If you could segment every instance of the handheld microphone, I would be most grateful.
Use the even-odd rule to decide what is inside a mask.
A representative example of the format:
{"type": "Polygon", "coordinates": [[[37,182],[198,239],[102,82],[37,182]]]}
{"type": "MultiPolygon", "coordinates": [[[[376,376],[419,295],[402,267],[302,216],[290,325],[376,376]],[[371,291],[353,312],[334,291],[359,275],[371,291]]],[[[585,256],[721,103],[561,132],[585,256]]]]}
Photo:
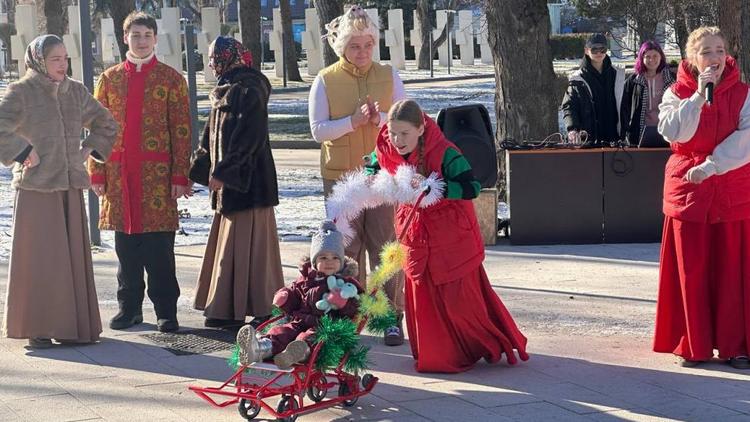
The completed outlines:
{"type": "MultiPolygon", "coordinates": [[[[713,96],[714,88],[715,84],[713,82],[709,82],[706,84],[705,91],[705,95],[706,101],[708,105],[711,105],[713,101],[713,96]]],[[[715,71],[718,67],[718,65],[711,65],[713,66],[709,66],[706,70],[710,69],[715,71]]]]}

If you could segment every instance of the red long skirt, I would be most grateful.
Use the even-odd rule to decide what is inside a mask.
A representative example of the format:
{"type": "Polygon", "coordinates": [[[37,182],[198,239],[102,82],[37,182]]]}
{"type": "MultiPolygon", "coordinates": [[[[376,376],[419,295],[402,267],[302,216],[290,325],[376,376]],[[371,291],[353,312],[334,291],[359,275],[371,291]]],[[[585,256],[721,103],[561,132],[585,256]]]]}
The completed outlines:
{"type": "Polygon", "coordinates": [[[482,265],[459,280],[435,286],[426,274],[417,285],[410,277],[406,278],[405,295],[406,321],[412,353],[416,361],[415,367],[418,372],[456,373],[471,369],[481,357],[491,363],[499,361],[504,353],[510,365],[517,363],[516,350],[520,359],[527,360],[528,356],[525,350],[527,340],[517,327],[512,317],[492,288],[482,265]]]}
{"type": "Polygon", "coordinates": [[[673,353],[689,360],[707,360],[712,358],[717,348],[721,359],[748,355],[748,345],[750,341],[750,220],[712,224],[692,223],[666,217],[664,227],[660,262],[659,289],[656,318],[654,348],[656,352],[673,353]]]}

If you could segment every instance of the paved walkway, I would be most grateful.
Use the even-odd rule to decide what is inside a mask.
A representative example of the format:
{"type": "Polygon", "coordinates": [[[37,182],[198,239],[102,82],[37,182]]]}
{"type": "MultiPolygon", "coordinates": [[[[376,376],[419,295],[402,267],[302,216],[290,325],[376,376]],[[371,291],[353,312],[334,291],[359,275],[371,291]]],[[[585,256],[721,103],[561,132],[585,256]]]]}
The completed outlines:
{"type": "MultiPolygon", "coordinates": [[[[649,349],[656,288],[658,245],[617,245],[518,247],[501,244],[488,249],[486,264],[492,283],[528,337],[531,360],[516,366],[478,364],[474,370],[458,375],[419,374],[414,371],[408,345],[389,349],[376,338],[365,335],[364,342],[371,345],[372,371],[381,382],[353,408],[338,407],[303,416],[300,421],[354,420],[445,421],[653,420],[750,421],[750,373],[735,370],[718,361],[699,368],[680,368],[672,356],[652,353],[649,349]]],[[[150,307],[144,310],[147,323],[128,331],[105,330],[100,344],[76,347],[62,346],[42,351],[27,351],[24,341],[0,339],[0,421],[68,421],[91,420],[166,421],[241,421],[236,408],[212,409],[186,388],[191,384],[215,385],[232,374],[225,361],[229,352],[177,357],[141,336],[153,331],[155,319],[150,307]]],[[[177,248],[177,266],[183,294],[180,304],[180,321],[183,327],[201,327],[202,315],[189,309],[195,276],[202,254],[202,246],[177,248]]],[[[112,251],[95,252],[95,271],[104,322],[116,312],[115,291],[116,259],[112,251]]],[[[305,242],[282,243],[282,258],[287,281],[294,276],[296,259],[309,248],[305,242]]],[[[0,268],[0,291],[5,291],[7,265],[0,268]]]]}
{"type": "MultiPolygon", "coordinates": [[[[363,342],[371,347],[372,373],[380,378],[379,385],[352,408],[336,407],[300,417],[304,421],[350,420],[439,421],[623,421],[627,420],[750,421],[750,371],[742,372],[718,361],[696,368],[680,368],[673,356],[650,352],[658,272],[658,244],[515,247],[502,238],[498,245],[488,248],[485,264],[491,282],[529,340],[530,360],[516,366],[479,364],[471,371],[458,375],[416,374],[408,345],[386,348],[379,339],[365,334],[363,342]]],[[[100,344],[76,347],[62,346],[50,350],[29,351],[22,340],[0,339],[0,421],[77,421],[88,420],[129,421],[242,421],[235,408],[213,409],[188,390],[189,385],[218,385],[233,373],[226,364],[229,351],[178,357],[142,336],[155,331],[153,309],[148,303],[144,311],[146,323],[127,331],[105,330],[100,344]]],[[[183,329],[202,327],[203,315],[191,309],[194,284],[204,249],[203,245],[177,247],[177,268],[182,294],[178,310],[183,329]]],[[[96,250],[93,258],[102,318],[105,323],[116,313],[116,258],[112,250],[96,250]]],[[[273,150],[278,168],[317,167],[318,152],[301,150],[273,150]]],[[[307,242],[282,242],[281,249],[286,281],[294,279],[298,258],[310,249],[307,242]]],[[[7,264],[0,265],[0,307],[4,306],[7,264]]]]}

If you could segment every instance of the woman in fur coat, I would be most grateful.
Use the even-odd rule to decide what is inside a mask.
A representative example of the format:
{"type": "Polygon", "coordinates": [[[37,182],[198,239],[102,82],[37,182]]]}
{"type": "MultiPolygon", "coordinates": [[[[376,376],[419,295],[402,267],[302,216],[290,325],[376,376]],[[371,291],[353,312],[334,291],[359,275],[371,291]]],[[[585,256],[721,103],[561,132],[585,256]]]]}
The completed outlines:
{"type": "Polygon", "coordinates": [[[82,84],[67,77],[67,53],[62,40],[54,35],[43,35],[32,41],[25,52],[26,75],[17,82],[10,84],[0,103],[0,159],[5,166],[13,165],[13,187],[17,188],[13,220],[13,240],[9,268],[9,278],[3,332],[7,337],[29,339],[29,347],[40,348],[52,347],[52,341],[84,343],[96,342],[102,330],[94,281],[86,212],[82,192],[90,186],[84,163],[89,155],[103,162],[111,152],[118,126],[111,115],[88,91],[82,84]],[[89,129],[89,135],[82,141],[80,135],[83,128],[89,129]]]}
{"type": "Polygon", "coordinates": [[[263,74],[250,67],[252,60],[249,52],[236,39],[219,36],[210,47],[210,65],[218,79],[218,84],[211,94],[212,109],[189,175],[193,181],[208,186],[211,192],[211,206],[216,211],[198,280],[194,307],[204,311],[206,327],[230,327],[244,324],[246,316],[254,316],[256,324],[268,318],[271,313],[274,292],[284,286],[274,208],[279,203],[276,172],[269,142],[267,105],[271,88],[269,81],[263,74]]]}

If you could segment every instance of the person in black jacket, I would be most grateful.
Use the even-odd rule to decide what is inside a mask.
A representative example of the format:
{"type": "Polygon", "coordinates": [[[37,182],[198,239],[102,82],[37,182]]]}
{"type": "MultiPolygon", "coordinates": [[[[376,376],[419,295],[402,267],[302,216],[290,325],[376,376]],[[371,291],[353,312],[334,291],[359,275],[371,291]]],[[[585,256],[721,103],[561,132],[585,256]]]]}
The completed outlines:
{"type": "Polygon", "coordinates": [[[624,69],[613,66],[607,52],[607,40],[605,34],[594,34],[586,41],[585,54],[578,69],[569,76],[569,85],[562,103],[561,107],[567,132],[568,141],[575,144],[585,144],[590,146],[603,145],[619,140],[619,109],[622,96],[622,88],[624,81],[624,69]]]}
{"type": "Polygon", "coordinates": [[[665,56],[662,49],[656,41],[646,41],[641,45],[635,64],[634,73],[628,77],[625,83],[620,111],[621,127],[621,139],[627,139],[631,146],[667,147],[669,145],[658,132],[657,127],[659,119],[659,107],[663,94],[675,81],[675,77],[667,65],[665,56]]]}
{"type": "Polygon", "coordinates": [[[251,68],[252,58],[249,52],[233,38],[219,36],[209,47],[210,65],[218,79],[217,85],[210,95],[212,107],[200,146],[196,152],[190,174],[191,180],[208,186],[211,193],[211,207],[216,210],[197,284],[194,308],[204,311],[206,327],[241,326],[247,316],[255,316],[254,323],[262,322],[271,314],[273,294],[284,285],[274,208],[279,203],[276,171],[269,141],[267,105],[271,89],[268,79],[260,72],[251,68]]]}

